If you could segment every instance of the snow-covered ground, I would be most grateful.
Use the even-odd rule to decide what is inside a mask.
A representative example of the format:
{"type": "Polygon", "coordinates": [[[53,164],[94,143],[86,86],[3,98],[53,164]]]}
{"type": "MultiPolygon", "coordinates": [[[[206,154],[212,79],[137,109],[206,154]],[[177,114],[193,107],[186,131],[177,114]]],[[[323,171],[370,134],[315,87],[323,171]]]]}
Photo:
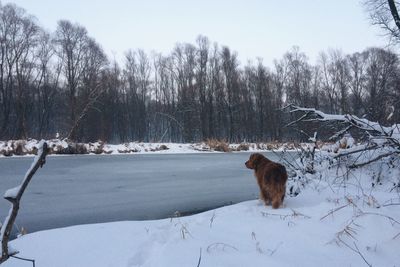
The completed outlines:
{"type": "MultiPolygon", "coordinates": [[[[325,160],[330,152],[321,152],[320,161],[316,160],[316,174],[298,173],[295,180],[290,181],[288,188],[295,187],[299,193],[296,197],[287,197],[282,208],[274,210],[261,204],[257,199],[187,217],[178,217],[154,221],[133,221],[77,226],[40,232],[24,235],[11,242],[11,246],[19,251],[18,257],[35,259],[36,265],[42,267],[69,266],[152,266],[316,266],[400,266],[400,206],[398,157],[392,158],[373,163],[364,168],[358,168],[349,172],[340,162],[325,160]]],[[[6,267],[32,266],[31,262],[25,262],[13,258],[2,264],[6,267]]]]}
{"type": "MultiPolygon", "coordinates": [[[[376,208],[371,200],[355,192],[347,192],[346,198],[332,192],[327,186],[319,192],[310,189],[297,197],[287,199],[284,208],[276,210],[263,206],[259,201],[249,201],[188,217],[175,218],[156,221],[140,221],[85,225],[34,233],[23,236],[11,242],[12,246],[21,252],[17,256],[35,259],[37,266],[47,267],[62,266],[68,267],[73,266],[197,266],[201,252],[201,266],[362,266],[366,265],[361,256],[355,250],[359,250],[368,263],[374,266],[398,266],[400,262],[400,241],[399,208],[395,206],[376,208]]],[[[9,267],[31,266],[31,263],[14,259],[10,259],[3,265],[9,267]]],[[[392,196],[388,193],[379,193],[374,201],[382,203],[392,196]]]]}

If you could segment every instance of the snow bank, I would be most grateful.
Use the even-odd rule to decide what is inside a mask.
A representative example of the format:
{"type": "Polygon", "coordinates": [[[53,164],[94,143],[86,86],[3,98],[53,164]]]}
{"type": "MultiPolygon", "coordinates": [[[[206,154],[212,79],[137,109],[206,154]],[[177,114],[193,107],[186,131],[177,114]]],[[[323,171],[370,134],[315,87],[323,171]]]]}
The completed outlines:
{"type": "MultiPolygon", "coordinates": [[[[250,201],[187,217],[166,219],[155,221],[140,221],[85,225],[28,234],[10,243],[21,252],[18,256],[35,259],[37,265],[43,267],[82,266],[197,266],[201,251],[201,266],[361,266],[365,264],[361,256],[348,248],[342,241],[355,249],[354,243],[367,261],[374,266],[394,266],[400,262],[399,239],[396,235],[400,232],[400,225],[386,217],[388,213],[399,222],[400,210],[395,206],[382,207],[378,209],[353,192],[348,192],[345,198],[332,193],[321,185],[319,193],[311,189],[295,198],[289,198],[282,209],[274,210],[264,206],[258,200],[250,201]]],[[[22,267],[31,265],[15,259],[11,259],[4,264],[5,267],[22,267]]],[[[376,195],[376,201],[380,202],[391,195],[387,191],[376,195]]]]}
{"type": "MultiPolygon", "coordinates": [[[[189,153],[212,152],[254,151],[261,151],[289,149],[293,149],[297,146],[292,143],[252,143],[230,144],[226,144],[226,149],[224,150],[215,147],[208,142],[196,143],[192,144],[188,143],[154,143],[132,142],[120,144],[108,144],[100,141],[92,143],[76,143],[65,140],[55,139],[45,141],[48,143],[49,150],[49,154],[117,154],[137,153],[141,154],[146,153],[189,153]]],[[[0,141],[0,156],[12,156],[33,155],[37,154],[39,141],[32,139],[27,140],[20,140],[0,141]]]]}

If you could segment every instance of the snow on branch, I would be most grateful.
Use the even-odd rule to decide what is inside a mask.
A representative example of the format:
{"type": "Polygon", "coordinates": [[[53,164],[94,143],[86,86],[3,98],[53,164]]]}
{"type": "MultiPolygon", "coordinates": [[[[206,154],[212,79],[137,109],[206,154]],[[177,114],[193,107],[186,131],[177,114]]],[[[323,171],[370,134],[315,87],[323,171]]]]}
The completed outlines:
{"type": "Polygon", "coordinates": [[[382,159],[392,157],[400,154],[400,124],[395,124],[391,126],[384,126],[377,122],[370,121],[364,118],[349,114],[342,115],[328,114],[313,108],[304,108],[293,105],[289,105],[284,108],[291,114],[296,114],[296,118],[286,126],[302,125],[299,123],[310,122],[321,122],[334,124],[339,122],[338,128],[328,140],[334,140],[343,137],[339,142],[337,149],[334,149],[331,155],[332,159],[339,159],[353,155],[355,160],[353,163],[348,162],[348,167],[351,169],[359,168],[382,159]],[[361,144],[348,146],[345,140],[343,147],[341,143],[343,139],[347,140],[346,136],[351,129],[366,134],[368,138],[365,143],[361,144]]]}
{"type": "Polygon", "coordinates": [[[45,164],[45,160],[47,153],[47,144],[43,139],[38,145],[38,152],[31,165],[31,166],[26,173],[21,184],[18,186],[8,190],[4,193],[4,198],[12,203],[8,216],[5,219],[3,225],[0,224],[0,240],[1,244],[0,251],[1,252],[0,259],[0,264],[5,261],[11,256],[12,256],[18,252],[11,249],[8,245],[9,238],[16,218],[18,213],[21,198],[30,181],[37,170],[45,164]]]}
{"type": "Polygon", "coordinates": [[[290,105],[285,108],[289,108],[289,113],[298,113],[302,114],[299,118],[294,121],[290,122],[287,126],[291,126],[297,123],[302,122],[326,122],[330,121],[335,122],[341,122],[344,124],[344,128],[335,133],[330,139],[336,138],[338,137],[352,128],[356,128],[360,130],[368,132],[370,138],[373,143],[388,143],[396,146],[400,149],[400,124],[395,124],[389,127],[383,126],[379,123],[370,121],[364,118],[360,118],[354,115],[349,114],[341,115],[331,114],[327,114],[319,110],[312,108],[307,108],[299,107],[294,105],[290,105]]]}

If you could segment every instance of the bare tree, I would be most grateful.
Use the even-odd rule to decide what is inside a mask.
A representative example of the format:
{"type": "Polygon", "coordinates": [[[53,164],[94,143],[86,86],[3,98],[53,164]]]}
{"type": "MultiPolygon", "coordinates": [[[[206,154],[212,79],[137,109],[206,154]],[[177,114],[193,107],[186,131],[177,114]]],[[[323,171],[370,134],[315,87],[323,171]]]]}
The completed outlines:
{"type": "MultiPolygon", "coordinates": [[[[79,112],[79,116],[75,119],[67,137],[69,140],[73,137],[84,119],[89,116],[90,111],[92,111],[98,99],[105,90],[104,87],[103,78],[105,70],[108,64],[107,58],[100,46],[92,38],[88,38],[87,43],[87,48],[86,52],[83,56],[84,71],[82,73],[82,82],[80,90],[78,94],[80,102],[80,107],[76,110],[79,112]]],[[[96,135],[100,130],[95,128],[99,126],[97,118],[98,116],[95,115],[87,119],[87,125],[90,126],[81,130],[87,132],[83,134],[90,140],[97,140],[96,135]]]]}
{"type": "Polygon", "coordinates": [[[131,126],[130,133],[131,138],[142,141],[145,140],[147,133],[147,122],[148,120],[146,111],[146,104],[148,100],[150,92],[150,81],[151,67],[149,59],[143,50],[135,51],[131,50],[126,53],[125,58],[124,83],[125,83],[127,93],[126,98],[128,119],[131,126]]]}
{"type": "MultiPolygon", "coordinates": [[[[69,101],[69,128],[72,128],[76,121],[77,115],[77,98],[79,86],[82,82],[82,77],[85,70],[84,60],[83,59],[88,49],[88,41],[89,39],[85,28],[77,24],[72,24],[71,22],[64,20],[58,21],[58,27],[56,33],[55,40],[57,55],[61,61],[62,69],[62,73],[65,79],[69,101]]],[[[76,137],[74,132],[72,132],[70,137],[75,139],[76,137]]]]}
{"type": "Polygon", "coordinates": [[[321,52],[319,58],[319,62],[321,73],[321,88],[326,96],[327,102],[328,112],[333,113],[338,112],[337,103],[337,90],[336,85],[338,85],[334,82],[333,73],[331,70],[330,63],[328,55],[324,52],[321,52]]]}
{"type": "Polygon", "coordinates": [[[398,75],[398,58],[395,54],[385,50],[376,48],[367,49],[368,57],[368,63],[366,71],[367,73],[367,77],[365,86],[366,94],[366,101],[367,109],[366,113],[369,119],[385,124],[387,121],[388,116],[391,111],[388,110],[389,107],[395,105],[398,99],[394,99],[390,96],[398,89],[397,83],[398,75]]]}
{"type": "Polygon", "coordinates": [[[399,2],[394,0],[365,0],[364,5],[366,9],[370,16],[371,23],[378,26],[383,29],[385,33],[389,38],[390,41],[398,44],[400,41],[400,19],[397,7],[399,4],[399,2]]]}
{"type": "Polygon", "coordinates": [[[368,54],[364,52],[365,53],[355,53],[348,57],[350,77],[349,86],[351,94],[350,98],[350,102],[352,107],[351,113],[360,116],[364,115],[367,109],[365,105],[365,97],[366,93],[365,88],[365,84],[367,79],[366,75],[367,61],[368,54]]]}
{"type": "Polygon", "coordinates": [[[37,128],[36,135],[41,137],[46,135],[51,131],[50,127],[52,119],[56,117],[54,108],[56,101],[57,89],[60,73],[60,64],[55,64],[53,59],[55,51],[53,45],[50,35],[42,30],[38,43],[38,47],[36,51],[37,63],[37,76],[35,84],[36,92],[39,103],[35,104],[37,120],[37,128]]]}
{"type": "Polygon", "coordinates": [[[0,63],[0,80],[1,102],[3,109],[2,119],[3,123],[0,134],[9,130],[9,120],[13,107],[16,114],[16,120],[15,137],[20,138],[27,138],[27,118],[29,111],[31,97],[29,88],[33,76],[34,60],[33,50],[37,44],[38,28],[34,18],[26,14],[25,10],[14,5],[9,4],[1,8],[0,37],[1,56],[0,63]]]}
{"type": "Polygon", "coordinates": [[[219,50],[218,46],[215,42],[210,52],[209,68],[207,76],[208,76],[209,86],[207,96],[208,116],[208,130],[210,138],[221,138],[221,129],[223,125],[222,122],[223,113],[222,113],[224,97],[223,96],[223,91],[222,70],[221,61],[219,55],[219,50]]]}
{"type": "Polygon", "coordinates": [[[200,121],[197,102],[196,104],[197,92],[195,89],[195,80],[196,58],[196,49],[194,45],[190,44],[177,44],[172,53],[171,58],[173,66],[172,70],[176,84],[177,92],[177,97],[176,116],[183,127],[182,132],[182,137],[184,142],[193,142],[199,134],[199,130],[200,121]]]}
{"type": "Polygon", "coordinates": [[[331,64],[330,68],[330,72],[332,72],[333,82],[335,84],[335,88],[337,88],[337,98],[336,102],[338,103],[338,112],[341,114],[345,114],[349,112],[348,95],[349,71],[348,64],[347,60],[343,54],[340,50],[330,50],[331,64]]]}
{"type": "Polygon", "coordinates": [[[199,108],[200,118],[201,126],[200,124],[201,132],[201,138],[206,139],[210,137],[208,131],[209,129],[207,119],[207,115],[209,106],[206,103],[206,98],[208,89],[209,91],[207,80],[207,72],[209,56],[209,42],[208,38],[200,35],[197,39],[198,50],[197,57],[196,82],[197,88],[199,95],[199,108]]]}
{"type": "MultiPolygon", "coordinates": [[[[279,61],[275,60],[274,63],[274,70],[272,75],[273,85],[273,105],[276,110],[281,110],[284,106],[284,97],[285,93],[284,92],[286,86],[287,78],[286,80],[287,72],[287,66],[283,60],[279,61]]],[[[273,124],[271,125],[274,132],[273,137],[276,140],[281,140],[283,136],[282,129],[283,125],[283,114],[277,111],[273,117],[273,124]]]]}
{"type": "Polygon", "coordinates": [[[226,96],[225,100],[227,111],[228,125],[228,131],[227,135],[229,142],[234,142],[235,135],[237,130],[238,124],[236,117],[238,111],[239,91],[239,73],[238,69],[239,63],[237,57],[237,53],[231,53],[230,49],[226,46],[222,48],[221,54],[222,66],[222,71],[225,83],[224,85],[225,95],[226,96]]]}

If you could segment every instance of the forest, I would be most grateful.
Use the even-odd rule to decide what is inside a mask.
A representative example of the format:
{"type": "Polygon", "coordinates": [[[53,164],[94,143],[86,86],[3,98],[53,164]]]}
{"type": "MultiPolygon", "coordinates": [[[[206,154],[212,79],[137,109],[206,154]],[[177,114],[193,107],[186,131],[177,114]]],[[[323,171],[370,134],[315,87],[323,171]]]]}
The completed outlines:
{"type": "Polygon", "coordinates": [[[195,142],[210,139],[225,140],[229,142],[302,140],[302,135],[285,126],[291,119],[284,109],[289,104],[315,108],[330,114],[351,114],[387,125],[400,122],[400,67],[398,55],[391,50],[371,47],[353,54],[345,54],[339,49],[330,49],[321,52],[315,64],[310,63],[307,55],[295,46],[271,64],[266,64],[261,58],[240,62],[237,53],[227,46],[220,45],[201,35],[192,43],[178,43],[167,55],[155,52],[148,53],[140,49],[131,49],[125,53],[123,63],[108,57],[102,48],[83,26],[66,20],[59,20],[56,32],[49,32],[39,26],[37,19],[15,4],[0,5],[0,140],[38,138],[67,138],[74,141],[87,142],[100,140],[114,143],[132,141],[157,142],[195,142]]]}

